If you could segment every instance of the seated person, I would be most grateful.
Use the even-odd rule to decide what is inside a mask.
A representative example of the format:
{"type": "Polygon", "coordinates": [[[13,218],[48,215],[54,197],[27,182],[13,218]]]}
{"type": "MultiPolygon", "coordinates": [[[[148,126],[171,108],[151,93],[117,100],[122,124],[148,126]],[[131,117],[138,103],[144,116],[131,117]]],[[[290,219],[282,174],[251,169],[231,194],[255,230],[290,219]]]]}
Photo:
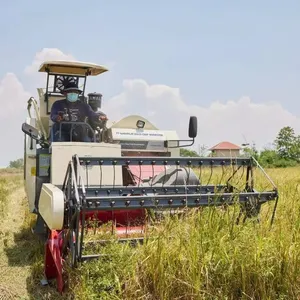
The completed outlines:
{"type": "MultiPolygon", "coordinates": [[[[56,101],[52,106],[50,117],[54,123],[52,128],[51,141],[55,142],[58,141],[70,141],[70,133],[72,125],[70,124],[61,124],[61,139],[59,138],[60,132],[60,121],[79,122],[84,122],[87,117],[92,121],[100,120],[108,120],[105,114],[101,112],[95,113],[88,104],[79,101],[79,96],[82,92],[74,83],[70,83],[63,91],[62,94],[66,96],[66,98],[61,100],[56,101]]],[[[73,129],[75,135],[82,135],[82,141],[87,142],[92,141],[88,134],[83,132],[83,126],[79,126],[73,129]],[[82,132],[78,132],[78,129],[82,131],[82,132]]]]}

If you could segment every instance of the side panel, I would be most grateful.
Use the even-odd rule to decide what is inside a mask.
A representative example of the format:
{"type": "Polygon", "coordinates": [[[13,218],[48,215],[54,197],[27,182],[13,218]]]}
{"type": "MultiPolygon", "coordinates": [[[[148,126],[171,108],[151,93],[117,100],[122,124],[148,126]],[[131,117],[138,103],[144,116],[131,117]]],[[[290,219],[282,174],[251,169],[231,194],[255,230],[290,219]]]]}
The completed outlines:
{"type": "Polygon", "coordinates": [[[39,211],[39,200],[42,187],[43,183],[49,183],[50,181],[50,170],[51,154],[49,154],[49,149],[37,149],[36,171],[36,189],[35,206],[38,211],[39,211]]]}
{"type": "MultiPolygon", "coordinates": [[[[79,156],[108,157],[121,157],[121,149],[120,145],[104,143],[92,143],[70,142],[57,142],[51,144],[51,168],[50,173],[51,179],[51,183],[58,186],[62,185],[65,177],[68,165],[73,155],[77,154],[79,156]]],[[[113,167],[107,166],[102,166],[102,185],[123,185],[122,172],[122,167],[120,166],[113,167]]],[[[93,185],[100,186],[101,170],[99,166],[88,167],[87,172],[86,171],[85,167],[82,167],[81,174],[85,185],[93,185]],[[88,182],[87,179],[87,174],[88,172],[88,182]]]]}
{"type": "MultiPolygon", "coordinates": [[[[36,143],[33,139],[32,144],[32,149],[30,149],[31,145],[31,140],[29,136],[25,135],[25,147],[24,164],[25,162],[24,169],[25,185],[25,189],[28,201],[29,207],[30,212],[34,212],[35,206],[36,181],[36,143]]],[[[36,120],[33,118],[28,118],[27,117],[26,122],[27,123],[35,127],[36,127],[36,120]]]]}
{"type": "MultiPolygon", "coordinates": [[[[178,147],[176,148],[168,148],[167,150],[171,153],[171,157],[180,157],[180,148],[178,147]]],[[[171,141],[169,141],[169,145],[170,147],[174,147],[177,146],[177,142],[171,141]]]]}

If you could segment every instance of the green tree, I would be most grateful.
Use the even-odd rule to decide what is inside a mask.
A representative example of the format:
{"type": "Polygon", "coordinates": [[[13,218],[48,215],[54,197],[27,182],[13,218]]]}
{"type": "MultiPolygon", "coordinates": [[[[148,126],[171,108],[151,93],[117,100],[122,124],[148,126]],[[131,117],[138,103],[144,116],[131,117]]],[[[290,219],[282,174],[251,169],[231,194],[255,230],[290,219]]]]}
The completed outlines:
{"type": "Polygon", "coordinates": [[[300,140],[299,136],[296,136],[293,128],[289,126],[285,126],[287,127],[284,127],[280,130],[274,143],[276,148],[277,152],[281,158],[293,160],[298,160],[300,155],[300,147],[299,149],[300,144],[300,140]]]}
{"type": "Polygon", "coordinates": [[[180,156],[185,157],[199,157],[198,153],[196,151],[187,149],[185,148],[181,148],[180,151],[180,156]]]}
{"type": "Polygon", "coordinates": [[[296,166],[297,162],[294,160],[289,159],[281,157],[278,152],[274,149],[265,149],[263,150],[262,150],[259,156],[258,161],[261,165],[262,167],[271,168],[280,168],[296,166]]]}
{"type": "Polygon", "coordinates": [[[24,164],[24,162],[22,158],[19,158],[19,159],[12,161],[10,161],[9,166],[9,168],[15,168],[19,169],[23,168],[24,164]]]}
{"type": "Polygon", "coordinates": [[[259,163],[264,167],[274,167],[276,163],[280,158],[276,150],[270,149],[265,149],[261,151],[259,158],[259,163]]]}
{"type": "Polygon", "coordinates": [[[253,144],[249,147],[244,147],[243,149],[243,153],[248,156],[252,156],[253,157],[257,160],[259,159],[259,153],[256,148],[255,144],[253,144]]]}

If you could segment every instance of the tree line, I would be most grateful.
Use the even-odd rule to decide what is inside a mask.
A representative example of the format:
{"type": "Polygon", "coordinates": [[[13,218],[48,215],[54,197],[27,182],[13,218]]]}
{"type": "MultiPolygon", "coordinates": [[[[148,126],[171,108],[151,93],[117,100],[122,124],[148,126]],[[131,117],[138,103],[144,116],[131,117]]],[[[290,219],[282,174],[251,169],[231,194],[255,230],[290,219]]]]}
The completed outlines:
{"type": "Polygon", "coordinates": [[[246,152],[255,157],[262,166],[267,167],[284,167],[295,166],[299,164],[300,160],[300,135],[297,135],[292,127],[288,126],[284,126],[278,133],[274,141],[272,147],[266,148],[259,152],[253,146],[245,149],[245,153],[246,152]]]}
{"type": "MultiPolygon", "coordinates": [[[[266,147],[260,151],[257,150],[254,144],[243,149],[241,155],[251,155],[264,167],[274,168],[279,167],[286,167],[295,166],[300,163],[300,135],[296,135],[296,134],[293,128],[289,126],[284,126],[278,133],[271,147],[266,147]]],[[[180,155],[183,156],[197,157],[204,156],[210,156],[208,155],[203,155],[203,146],[201,146],[202,151],[199,154],[197,151],[184,148],[180,148],[180,155]]]]}

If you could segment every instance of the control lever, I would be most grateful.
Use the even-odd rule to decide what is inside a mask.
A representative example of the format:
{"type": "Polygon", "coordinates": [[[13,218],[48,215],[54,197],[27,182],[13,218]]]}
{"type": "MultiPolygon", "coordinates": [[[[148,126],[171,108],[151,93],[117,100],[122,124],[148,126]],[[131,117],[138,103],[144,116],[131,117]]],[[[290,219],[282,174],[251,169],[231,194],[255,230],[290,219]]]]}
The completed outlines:
{"type": "Polygon", "coordinates": [[[67,108],[64,108],[63,120],[68,121],[70,120],[69,114],[68,113],[67,108]]]}

